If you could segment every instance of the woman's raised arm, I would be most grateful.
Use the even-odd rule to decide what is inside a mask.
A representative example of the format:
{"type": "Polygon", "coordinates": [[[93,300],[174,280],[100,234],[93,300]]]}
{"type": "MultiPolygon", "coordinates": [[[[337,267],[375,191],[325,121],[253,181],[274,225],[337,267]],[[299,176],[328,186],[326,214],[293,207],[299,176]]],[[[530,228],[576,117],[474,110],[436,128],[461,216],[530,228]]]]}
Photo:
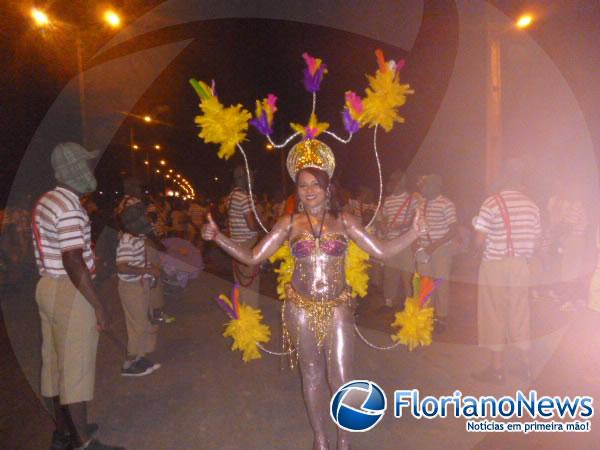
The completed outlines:
{"type": "Polygon", "coordinates": [[[267,259],[275,253],[284,242],[288,238],[291,226],[291,219],[289,215],[281,217],[276,223],[271,231],[252,249],[242,247],[220,232],[218,227],[213,220],[211,215],[208,213],[208,223],[203,226],[202,231],[202,237],[206,240],[213,241],[228,254],[233,258],[242,263],[248,265],[256,265],[267,259]]]}
{"type": "Polygon", "coordinates": [[[418,213],[409,231],[394,239],[383,242],[374,236],[368,233],[356,217],[343,212],[341,217],[349,237],[356,242],[357,245],[372,256],[381,259],[387,259],[396,255],[409,246],[418,238],[420,233],[426,233],[426,226],[421,219],[418,213]]]}

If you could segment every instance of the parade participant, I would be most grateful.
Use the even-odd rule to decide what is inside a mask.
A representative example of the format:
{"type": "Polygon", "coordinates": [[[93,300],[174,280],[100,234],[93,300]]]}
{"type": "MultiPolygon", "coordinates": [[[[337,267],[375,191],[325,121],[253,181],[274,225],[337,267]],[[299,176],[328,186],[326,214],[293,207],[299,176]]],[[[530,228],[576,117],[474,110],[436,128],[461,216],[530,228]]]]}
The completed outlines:
{"type": "MultiPolygon", "coordinates": [[[[385,240],[395,239],[410,230],[417,206],[417,202],[407,190],[406,185],[406,177],[402,171],[396,171],[391,176],[388,182],[389,195],[384,200],[382,211],[382,222],[381,231],[385,240]]],[[[385,261],[384,278],[384,302],[387,307],[392,307],[395,300],[411,295],[411,282],[414,269],[414,260],[412,249],[408,248],[395,257],[385,261]],[[401,286],[403,296],[398,295],[399,286],[401,286]]]]}
{"type": "Polygon", "coordinates": [[[158,283],[161,274],[159,266],[150,263],[148,256],[150,243],[145,236],[152,233],[152,226],[145,216],[145,206],[139,202],[124,209],[120,217],[123,227],[116,253],[116,261],[119,280],[118,290],[125,317],[128,338],[127,351],[127,356],[121,371],[121,376],[144,376],[158,369],[160,365],[152,362],[146,356],[154,351],[156,347],[157,331],[158,327],[151,322],[152,309],[153,305],[162,303],[162,299],[156,299],[152,302],[152,297],[162,296],[162,290],[158,283]]]}
{"type": "MultiPolygon", "coordinates": [[[[242,166],[239,166],[234,169],[233,180],[233,189],[229,196],[228,203],[228,218],[229,232],[231,240],[245,248],[251,248],[256,245],[258,238],[258,226],[252,211],[249,196],[246,190],[246,175],[242,166]]],[[[235,261],[232,262],[235,281],[239,283],[241,288],[240,298],[246,303],[257,308],[259,301],[260,271],[260,266],[256,264],[247,265],[246,263],[235,261]]]]}
{"type": "MultiPolygon", "coordinates": [[[[296,144],[290,152],[287,161],[288,172],[296,184],[298,207],[295,213],[281,217],[270,232],[253,248],[246,247],[223,235],[209,215],[209,223],[203,229],[203,237],[216,243],[236,260],[249,265],[256,265],[270,257],[284,242],[289,240],[294,263],[292,282],[286,286],[286,299],[282,311],[284,331],[298,355],[305,403],[314,435],[314,449],[329,449],[326,436],[329,396],[344,383],[352,379],[352,369],[355,303],[348,289],[344,272],[348,245],[350,238],[370,254],[379,258],[392,257],[408,247],[418,236],[424,225],[416,219],[411,229],[398,238],[383,243],[366,232],[359,219],[347,213],[341,213],[330,181],[335,167],[334,155],[328,146],[316,139],[309,139],[296,144]]],[[[348,432],[338,429],[338,449],[348,449],[350,444],[348,432]]]]}
{"type": "Polygon", "coordinates": [[[115,209],[115,214],[118,218],[121,214],[127,207],[142,201],[142,183],[137,177],[131,176],[123,180],[123,188],[124,194],[120,201],[115,209]]]}
{"type": "Polygon", "coordinates": [[[441,333],[445,329],[449,306],[449,281],[454,250],[453,241],[457,234],[457,222],[456,209],[454,203],[442,194],[442,178],[437,175],[427,175],[419,181],[422,198],[419,207],[420,212],[429,227],[429,233],[419,239],[415,259],[417,263],[417,271],[422,275],[443,280],[438,289],[433,295],[436,317],[436,331],[441,333]]]}
{"type": "Polygon", "coordinates": [[[508,160],[505,164],[497,193],[486,199],[472,224],[477,232],[475,246],[484,249],[479,271],[478,290],[478,331],[479,345],[490,350],[491,354],[490,365],[482,371],[473,374],[473,378],[483,382],[502,383],[504,379],[504,355],[507,344],[513,344],[522,351],[524,378],[529,379],[529,365],[528,356],[530,333],[530,315],[528,299],[529,279],[529,260],[533,255],[541,233],[539,208],[522,191],[521,183],[522,169],[518,160],[508,160]]]}
{"type": "Polygon", "coordinates": [[[42,361],[41,394],[53,409],[56,425],[51,448],[56,450],[61,449],[79,448],[107,450],[123,448],[105,445],[92,438],[87,420],[87,402],[93,400],[96,357],[99,332],[108,328],[108,318],[105,306],[96,293],[92,281],[95,272],[94,257],[91,246],[91,231],[89,217],[79,201],[81,196],[96,189],[96,180],[88,164],[90,160],[99,156],[75,143],[57,144],[52,153],[51,160],[57,182],[57,187],[43,194],[34,207],[32,224],[35,256],[40,277],[36,290],[36,301],[38,305],[42,330],[42,361]]]}
{"type": "Polygon", "coordinates": [[[556,181],[556,194],[549,199],[547,208],[550,221],[550,230],[551,246],[554,250],[554,258],[557,262],[558,294],[562,302],[561,309],[566,312],[573,312],[576,303],[583,303],[583,299],[586,294],[583,287],[587,284],[582,282],[589,269],[586,259],[586,231],[588,223],[588,219],[583,203],[576,194],[574,186],[566,186],[556,181]]]}

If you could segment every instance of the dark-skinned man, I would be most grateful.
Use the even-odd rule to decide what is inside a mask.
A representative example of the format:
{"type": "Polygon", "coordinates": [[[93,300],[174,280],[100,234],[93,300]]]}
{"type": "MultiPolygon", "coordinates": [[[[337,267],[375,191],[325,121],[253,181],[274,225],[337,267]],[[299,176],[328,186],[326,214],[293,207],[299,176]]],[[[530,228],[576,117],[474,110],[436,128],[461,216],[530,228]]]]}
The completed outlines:
{"type": "Polygon", "coordinates": [[[57,183],[56,188],[43,194],[34,207],[32,218],[34,248],[38,270],[41,277],[36,287],[36,301],[38,305],[42,329],[42,358],[41,393],[45,400],[53,409],[56,427],[50,448],[55,450],[77,448],[93,450],[116,450],[124,448],[105,445],[91,437],[95,427],[90,427],[87,420],[87,403],[93,399],[95,375],[96,352],[100,331],[108,329],[109,321],[105,306],[96,293],[92,282],[95,272],[94,257],[91,246],[91,230],[89,218],[80,201],[80,197],[96,190],[96,180],[89,165],[91,160],[98,156],[98,152],[89,152],[78,143],[59,143],[52,152],[51,161],[57,183]]]}

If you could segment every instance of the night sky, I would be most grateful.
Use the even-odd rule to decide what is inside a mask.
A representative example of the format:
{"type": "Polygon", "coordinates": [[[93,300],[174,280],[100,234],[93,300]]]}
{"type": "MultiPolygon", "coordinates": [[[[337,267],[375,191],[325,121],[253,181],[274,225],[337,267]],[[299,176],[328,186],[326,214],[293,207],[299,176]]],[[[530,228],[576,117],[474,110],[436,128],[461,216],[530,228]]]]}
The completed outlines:
{"type": "MultiPolygon", "coordinates": [[[[327,27],[284,21],[249,19],[213,20],[171,27],[139,37],[111,49],[95,59],[91,57],[117,32],[100,28],[93,23],[100,3],[57,1],[46,7],[49,13],[72,23],[82,23],[83,58],[86,69],[137,50],[187,39],[194,39],[154,82],[132,110],[133,115],[149,113],[160,122],[146,125],[136,118],[126,119],[96,169],[102,190],[119,190],[121,176],[131,171],[130,141],[132,129],[137,143],[145,149],[158,142],[165,150],[150,155],[155,160],[162,158],[189,179],[199,193],[222,194],[228,190],[232,168],[241,162],[239,156],[226,162],[216,157],[217,147],[200,142],[193,120],[198,111],[198,98],[186,80],[192,77],[207,81],[215,79],[220,100],[225,104],[241,103],[253,113],[255,100],[274,92],[279,98],[274,140],[279,141],[290,134],[289,122],[306,123],[312,98],[302,87],[303,52],[322,58],[329,67],[329,73],[322,84],[317,107],[318,119],[331,123],[331,129],[344,134],[341,118],[344,91],[350,89],[362,93],[367,84],[365,74],[375,72],[374,50],[382,47],[388,59],[407,59],[401,80],[414,86],[417,93],[401,111],[408,123],[396,126],[390,134],[381,133],[379,142],[385,174],[398,167],[406,167],[424,139],[446,90],[456,54],[458,21],[454,2],[425,1],[424,20],[411,52],[372,39],[327,27]]],[[[0,74],[2,97],[0,117],[5,132],[0,135],[1,202],[6,201],[13,176],[24,152],[44,114],[65,85],[77,72],[73,37],[67,35],[60,38],[32,29],[24,2],[9,2],[9,10],[2,16],[3,48],[8,64],[0,74]]],[[[579,102],[593,136],[596,153],[600,151],[600,7],[597,1],[562,0],[550,2],[498,1],[491,2],[508,16],[515,17],[525,10],[542,9],[546,12],[530,33],[549,55],[567,80],[579,102]]],[[[329,141],[337,155],[339,182],[353,190],[362,184],[377,190],[376,167],[371,150],[372,132],[363,129],[347,147],[329,141]]],[[[281,191],[280,154],[265,150],[265,140],[252,128],[245,145],[252,167],[256,170],[257,191],[281,191]]],[[[130,0],[114,5],[122,11],[126,21],[133,21],[160,2],[130,0]]],[[[140,168],[145,153],[135,153],[135,166],[140,168]]]]}

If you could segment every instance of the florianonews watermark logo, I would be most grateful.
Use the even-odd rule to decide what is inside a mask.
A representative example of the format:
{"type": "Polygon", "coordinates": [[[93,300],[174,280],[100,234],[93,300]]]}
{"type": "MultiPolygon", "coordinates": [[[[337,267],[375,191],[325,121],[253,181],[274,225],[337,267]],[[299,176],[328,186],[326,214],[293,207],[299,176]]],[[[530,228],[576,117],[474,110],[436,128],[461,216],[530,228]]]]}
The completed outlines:
{"type": "MultiPolygon", "coordinates": [[[[560,397],[539,395],[535,389],[525,393],[517,389],[514,396],[506,395],[501,397],[464,395],[458,390],[447,396],[429,396],[421,397],[419,389],[395,390],[393,398],[393,416],[400,419],[408,413],[415,419],[444,419],[448,417],[467,418],[465,426],[467,432],[588,432],[592,429],[590,419],[594,416],[593,398],[589,396],[560,397]]],[[[366,380],[353,380],[339,388],[331,399],[330,414],[333,421],[342,429],[354,432],[370,431],[382,418],[386,411],[387,403],[385,393],[376,383],[366,380]]]]}
{"type": "Polygon", "coordinates": [[[330,414],[333,421],[342,429],[353,432],[364,432],[373,428],[382,418],[387,407],[387,400],[384,392],[376,383],[366,380],[353,380],[339,388],[333,396],[330,403],[330,414]]]}

